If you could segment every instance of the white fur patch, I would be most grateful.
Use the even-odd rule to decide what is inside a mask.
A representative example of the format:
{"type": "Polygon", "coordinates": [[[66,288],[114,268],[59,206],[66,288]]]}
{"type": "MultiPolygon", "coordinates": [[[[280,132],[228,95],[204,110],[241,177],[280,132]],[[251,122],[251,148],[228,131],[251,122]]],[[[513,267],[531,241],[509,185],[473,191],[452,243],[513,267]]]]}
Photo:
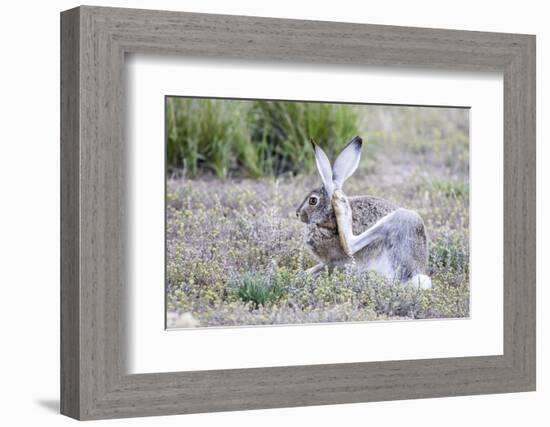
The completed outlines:
{"type": "Polygon", "coordinates": [[[431,279],[426,275],[422,274],[418,274],[414,276],[413,276],[410,281],[413,286],[417,289],[419,288],[422,289],[430,289],[432,288],[432,284],[431,279]]]}
{"type": "Polygon", "coordinates": [[[387,254],[384,250],[379,256],[374,259],[370,260],[367,264],[366,268],[367,270],[376,272],[379,275],[387,279],[392,280],[395,278],[395,272],[387,254]]]}

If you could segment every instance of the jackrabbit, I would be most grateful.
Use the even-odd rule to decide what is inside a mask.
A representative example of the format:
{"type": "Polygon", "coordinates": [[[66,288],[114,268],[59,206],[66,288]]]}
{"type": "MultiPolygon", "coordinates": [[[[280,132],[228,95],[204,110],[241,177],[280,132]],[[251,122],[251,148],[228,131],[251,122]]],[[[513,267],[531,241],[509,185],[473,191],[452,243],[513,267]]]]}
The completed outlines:
{"type": "Polygon", "coordinates": [[[331,270],[337,267],[342,267],[354,260],[358,271],[373,271],[388,279],[403,282],[411,282],[415,287],[432,288],[431,280],[427,275],[428,253],[427,236],[423,220],[416,212],[401,208],[386,200],[368,195],[353,197],[347,197],[342,190],[342,183],[352,175],[359,165],[362,143],[362,139],[357,135],[344,148],[336,159],[332,168],[324,151],[312,141],[317,169],[321,177],[323,185],[309,193],[297,210],[296,215],[302,222],[306,223],[305,240],[306,245],[321,262],[307,272],[316,275],[326,266],[331,270]]]}

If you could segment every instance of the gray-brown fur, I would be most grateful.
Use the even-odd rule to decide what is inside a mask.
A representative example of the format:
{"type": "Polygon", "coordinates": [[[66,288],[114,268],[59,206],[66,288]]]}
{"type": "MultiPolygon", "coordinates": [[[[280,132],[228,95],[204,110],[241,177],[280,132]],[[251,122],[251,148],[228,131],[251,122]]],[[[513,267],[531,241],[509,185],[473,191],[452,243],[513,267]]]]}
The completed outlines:
{"type": "MultiPolygon", "coordinates": [[[[328,264],[338,261],[349,262],[350,258],[343,250],[339,242],[339,238],[333,207],[323,186],[309,193],[298,209],[297,214],[301,221],[306,223],[305,234],[305,242],[307,246],[320,262],[328,264]],[[310,206],[308,202],[310,197],[315,195],[321,198],[316,206],[310,206]]],[[[372,196],[349,197],[353,215],[353,232],[357,234],[363,232],[387,214],[397,209],[395,205],[383,199],[372,196]]]]}
{"type": "Polygon", "coordinates": [[[323,186],[311,192],[300,205],[296,213],[300,220],[307,224],[305,231],[305,244],[322,263],[308,271],[313,274],[318,273],[325,265],[329,268],[342,267],[351,262],[355,262],[355,267],[360,271],[374,271],[388,279],[404,282],[412,279],[416,286],[431,287],[431,281],[426,274],[427,270],[428,254],[426,230],[422,219],[416,212],[401,208],[386,200],[371,196],[346,197],[341,189],[343,182],[351,176],[359,165],[362,143],[362,139],[357,135],[343,149],[332,166],[324,151],[313,142],[313,147],[317,167],[323,186]]]}
{"type": "Polygon", "coordinates": [[[402,281],[410,279],[412,275],[420,273],[425,274],[427,267],[427,237],[423,221],[416,213],[400,208],[387,200],[369,195],[350,197],[348,199],[351,206],[353,222],[353,233],[357,235],[372,227],[375,223],[390,213],[394,212],[394,219],[382,230],[386,238],[378,239],[356,253],[353,258],[347,255],[340,244],[339,235],[333,208],[324,187],[311,191],[297,210],[297,215],[306,225],[304,235],[306,246],[319,261],[328,266],[331,271],[335,267],[342,267],[354,260],[359,270],[367,269],[370,260],[379,256],[383,248],[388,249],[388,253],[392,255],[391,260],[399,274],[396,279],[402,281]],[[313,196],[319,196],[319,203],[314,206],[309,205],[308,200],[313,196]]]}

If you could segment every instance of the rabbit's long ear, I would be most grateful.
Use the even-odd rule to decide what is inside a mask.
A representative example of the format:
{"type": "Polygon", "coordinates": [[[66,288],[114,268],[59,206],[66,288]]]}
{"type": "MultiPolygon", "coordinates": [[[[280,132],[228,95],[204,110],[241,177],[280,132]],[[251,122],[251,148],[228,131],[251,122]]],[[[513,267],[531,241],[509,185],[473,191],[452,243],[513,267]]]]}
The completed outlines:
{"type": "Polygon", "coordinates": [[[353,174],[359,165],[362,143],[362,139],[358,136],[356,136],[346,145],[335,161],[332,173],[333,177],[334,187],[337,189],[341,189],[343,182],[353,174]]]}
{"type": "Polygon", "coordinates": [[[319,146],[318,147],[312,139],[311,142],[314,150],[316,165],[321,179],[330,199],[334,190],[333,177],[332,169],[328,158],[322,149],[319,146]]]}

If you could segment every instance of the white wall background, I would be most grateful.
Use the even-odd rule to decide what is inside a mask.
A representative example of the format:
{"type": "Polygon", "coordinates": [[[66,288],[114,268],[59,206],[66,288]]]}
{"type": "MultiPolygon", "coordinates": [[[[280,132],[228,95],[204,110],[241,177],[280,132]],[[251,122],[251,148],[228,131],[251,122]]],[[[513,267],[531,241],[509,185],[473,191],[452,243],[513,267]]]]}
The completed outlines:
{"type": "MultiPolygon", "coordinates": [[[[58,415],[59,349],[59,11],[76,6],[79,2],[58,0],[47,2],[11,2],[3,4],[1,25],[2,61],[0,68],[0,291],[1,341],[0,362],[3,369],[0,378],[1,424],[10,426],[39,424],[43,426],[68,425],[72,420],[58,415]]],[[[542,425],[550,419],[550,374],[548,358],[550,314],[543,310],[550,294],[545,288],[550,276],[542,267],[549,256],[549,229],[544,220],[550,213],[548,186],[550,171],[545,165],[550,160],[548,143],[550,126],[542,120],[550,115],[548,79],[550,72],[550,30],[545,2],[532,0],[514,1],[470,1],[450,2],[421,0],[372,2],[347,0],[334,2],[283,0],[264,2],[255,0],[119,1],[94,1],[98,5],[309,19],[476,30],[528,33],[537,34],[538,213],[538,392],[526,393],[298,408],[109,421],[110,425],[130,426],[161,425],[214,426],[221,425],[258,426],[284,425],[349,426],[359,425],[456,426],[486,424],[503,426],[542,425]]]]}

